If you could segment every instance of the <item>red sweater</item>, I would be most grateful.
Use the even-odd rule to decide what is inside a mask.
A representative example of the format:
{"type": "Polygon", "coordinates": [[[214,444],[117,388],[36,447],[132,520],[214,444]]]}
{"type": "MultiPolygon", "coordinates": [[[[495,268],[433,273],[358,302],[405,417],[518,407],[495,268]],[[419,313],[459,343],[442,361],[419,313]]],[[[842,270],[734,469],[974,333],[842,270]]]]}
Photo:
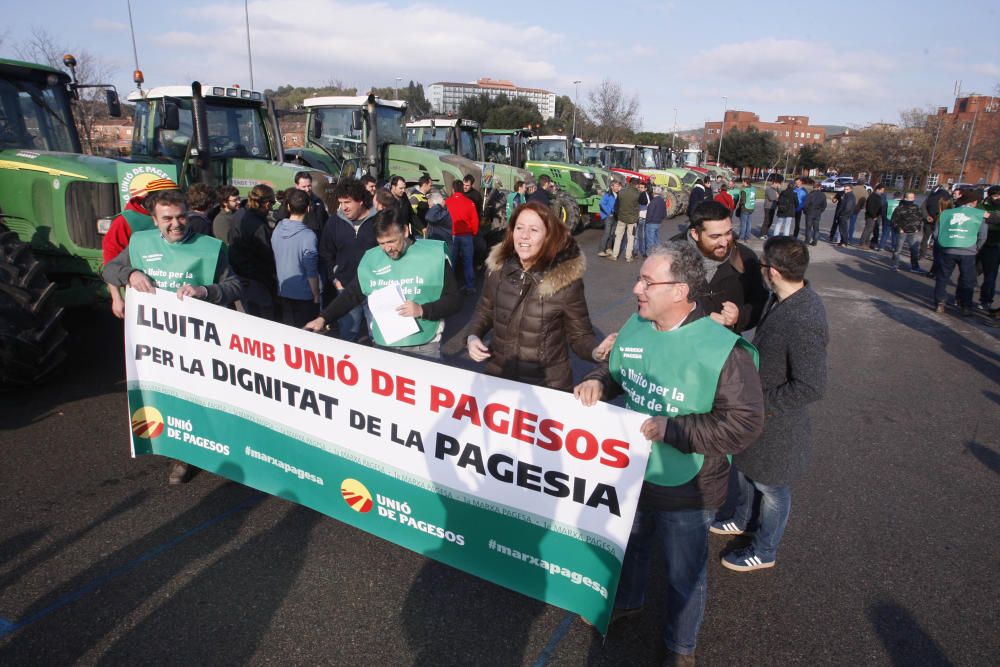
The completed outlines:
{"type": "MultiPolygon", "coordinates": [[[[115,258],[127,247],[132,231],[129,224],[123,214],[119,214],[113,220],[107,233],[102,240],[102,248],[103,260],[106,264],[115,258]]],[[[133,197],[127,203],[125,209],[149,216],[149,212],[141,205],[145,197],[133,197]]]]}
{"type": "Polygon", "coordinates": [[[730,212],[734,211],[735,207],[735,203],[733,197],[726,191],[721,191],[715,196],[714,200],[724,205],[730,212]]]}
{"type": "Polygon", "coordinates": [[[444,202],[452,219],[452,230],[453,236],[466,235],[477,235],[479,224],[478,213],[474,204],[466,195],[459,193],[454,193],[444,202]]]}

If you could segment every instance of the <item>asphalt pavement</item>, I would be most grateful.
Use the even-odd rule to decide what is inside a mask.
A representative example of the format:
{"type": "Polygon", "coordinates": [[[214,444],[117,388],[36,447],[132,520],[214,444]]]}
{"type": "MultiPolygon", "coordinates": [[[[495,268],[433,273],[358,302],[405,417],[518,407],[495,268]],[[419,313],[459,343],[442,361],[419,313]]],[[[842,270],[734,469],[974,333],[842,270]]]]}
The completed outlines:
{"type": "MultiPolygon", "coordinates": [[[[0,665],[134,664],[658,665],[664,582],[655,574],[644,614],[614,627],[606,640],[569,613],[490,584],[285,501],[203,472],[182,487],[167,487],[168,462],[156,456],[130,460],[121,326],[106,310],[95,308],[70,312],[71,360],[47,386],[0,396],[0,665]]],[[[721,568],[717,556],[737,541],[713,535],[708,602],[697,654],[701,665],[983,665],[1000,663],[1000,550],[995,539],[1000,530],[1000,330],[998,321],[931,310],[931,280],[908,272],[890,273],[885,254],[819,243],[807,277],[826,305],[831,333],[828,395],[813,408],[814,456],[810,472],[794,486],[791,518],[774,569],[740,574],[721,568]]],[[[598,229],[577,237],[588,256],[587,295],[594,326],[603,333],[616,330],[635,308],[630,292],[640,264],[597,259],[598,229]]],[[[472,368],[457,334],[474,304],[471,298],[446,329],[448,362],[472,368]]]]}

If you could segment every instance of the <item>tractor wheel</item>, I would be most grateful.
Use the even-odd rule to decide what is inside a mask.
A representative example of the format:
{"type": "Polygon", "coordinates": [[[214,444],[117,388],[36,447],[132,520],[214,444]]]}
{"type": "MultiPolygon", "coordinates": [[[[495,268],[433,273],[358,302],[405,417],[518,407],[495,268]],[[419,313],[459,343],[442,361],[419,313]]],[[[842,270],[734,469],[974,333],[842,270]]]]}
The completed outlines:
{"type": "Polygon", "coordinates": [[[6,390],[38,383],[55,370],[66,356],[64,346],[67,335],[61,324],[62,309],[50,302],[56,286],[49,281],[28,245],[20,240],[18,236],[0,226],[0,390],[6,390]]]}
{"type": "Polygon", "coordinates": [[[579,234],[584,230],[585,226],[582,219],[580,208],[575,199],[567,193],[560,190],[555,194],[553,204],[560,218],[573,235],[579,234]]]}
{"type": "Polygon", "coordinates": [[[673,218],[680,214],[681,207],[681,203],[677,194],[671,191],[665,191],[664,196],[666,207],[667,218],[673,218]]]}

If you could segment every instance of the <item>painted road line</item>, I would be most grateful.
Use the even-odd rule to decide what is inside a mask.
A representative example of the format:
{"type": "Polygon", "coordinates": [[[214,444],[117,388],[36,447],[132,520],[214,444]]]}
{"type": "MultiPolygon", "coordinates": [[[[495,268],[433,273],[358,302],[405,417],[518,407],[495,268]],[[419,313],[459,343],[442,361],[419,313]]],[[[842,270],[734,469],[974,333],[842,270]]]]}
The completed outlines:
{"type": "Polygon", "coordinates": [[[567,613],[555,629],[550,637],[548,642],[534,662],[532,667],[544,667],[554,654],[558,645],[568,632],[573,622],[577,615],[573,613],[567,613]]]}
{"type": "Polygon", "coordinates": [[[140,565],[168,551],[179,544],[233,515],[252,508],[270,495],[262,493],[254,493],[249,498],[218,515],[209,519],[192,529],[167,542],[153,548],[138,557],[105,575],[92,580],[77,590],[64,596],[43,609],[14,623],[0,619],[0,639],[18,630],[34,623],[51,613],[71,603],[111,581],[129,573],[140,565]]]}

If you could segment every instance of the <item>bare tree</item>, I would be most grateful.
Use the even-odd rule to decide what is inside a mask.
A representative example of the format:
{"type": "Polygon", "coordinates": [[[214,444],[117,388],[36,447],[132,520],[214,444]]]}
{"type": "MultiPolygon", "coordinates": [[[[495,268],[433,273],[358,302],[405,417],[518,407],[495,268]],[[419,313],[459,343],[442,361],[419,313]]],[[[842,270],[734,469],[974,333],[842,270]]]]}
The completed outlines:
{"type": "MultiPolygon", "coordinates": [[[[114,74],[114,69],[110,64],[86,50],[75,51],[57,43],[51,35],[42,28],[34,27],[29,38],[15,46],[15,51],[22,60],[44,64],[60,70],[64,69],[63,56],[72,52],[76,60],[76,81],[82,85],[90,85],[108,83],[114,74]]],[[[82,88],[80,92],[79,102],[76,106],[75,118],[85,150],[90,153],[94,152],[93,124],[95,120],[103,115],[106,110],[104,89],[98,88],[82,88]]]]}
{"type": "Polygon", "coordinates": [[[626,140],[636,132],[641,124],[638,95],[627,96],[621,84],[606,78],[596,89],[592,89],[588,94],[589,107],[588,112],[593,123],[597,140],[608,143],[626,140]]]}

